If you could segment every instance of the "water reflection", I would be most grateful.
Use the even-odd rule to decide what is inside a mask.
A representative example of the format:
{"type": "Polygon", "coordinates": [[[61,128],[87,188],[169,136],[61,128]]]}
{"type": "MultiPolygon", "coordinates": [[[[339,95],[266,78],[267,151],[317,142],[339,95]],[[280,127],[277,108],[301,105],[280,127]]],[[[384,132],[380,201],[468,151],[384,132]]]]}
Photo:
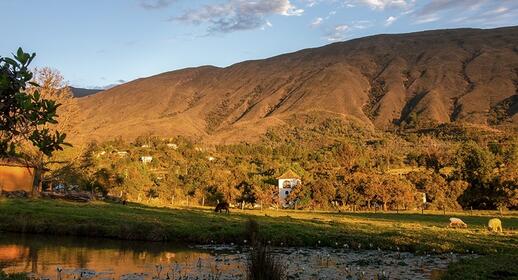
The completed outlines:
{"type": "MultiPolygon", "coordinates": [[[[246,252],[250,249],[237,246],[212,245],[192,247],[173,246],[162,243],[136,242],[103,239],[73,238],[31,235],[5,235],[0,234],[0,265],[7,273],[29,272],[31,277],[43,280],[148,280],[203,279],[243,279],[246,263],[246,252]]],[[[454,253],[438,254],[431,252],[419,255],[407,252],[387,251],[372,249],[366,250],[352,249],[346,244],[332,248],[326,247],[310,248],[276,247],[272,251],[284,264],[286,273],[295,279],[345,279],[380,279],[381,275],[386,275],[391,279],[433,279],[436,272],[445,270],[450,262],[475,255],[459,255],[454,253]]]]}
{"type": "Polygon", "coordinates": [[[106,279],[140,279],[156,277],[160,274],[165,277],[168,272],[171,279],[175,278],[172,274],[184,274],[208,275],[216,273],[234,275],[240,274],[243,267],[240,256],[233,254],[234,260],[219,264],[216,259],[220,257],[209,251],[198,250],[186,247],[172,246],[161,243],[133,242],[114,240],[98,239],[5,234],[0,234],[0,263],[3,263],[4,269],[7,273],[24,272],[29,272],[40,278],[63,279],[91,278],[106,279]]]}

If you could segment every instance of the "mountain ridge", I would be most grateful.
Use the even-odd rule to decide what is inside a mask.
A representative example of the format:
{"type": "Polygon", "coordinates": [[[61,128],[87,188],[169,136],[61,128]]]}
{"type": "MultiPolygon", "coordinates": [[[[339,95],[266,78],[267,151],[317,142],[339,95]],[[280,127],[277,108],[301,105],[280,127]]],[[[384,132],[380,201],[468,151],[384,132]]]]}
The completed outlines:
{"type": "Polygon", "coordinates": [[[496,29],[450,29],[398,34],[381,34],[280,55],[264,59],[243,61],[224,68],[213,66],[194,67],[167,72],[145,78],[141,78],[79,100],[82,123],[78,137],[84,140],[105,140],[117,137],[132,138],[147,134],[162,136],[184,135],[213,143],[227,143],[256,140],[270,127],[285,124],[291,115],[315,112],[325,112],[378,129],[388,129],[416,120],[439,123],[462,122],[486,125],[518,124],[518,27],[505,27],[496,29]]]}
{"type": "Polygon", "coordinates": [[[81,88],[69,86],[70,91],[71,90],[73,97],[79,98],[88,96],[96,94],[102,91],[101,89],[95,89],[81,88]]]}

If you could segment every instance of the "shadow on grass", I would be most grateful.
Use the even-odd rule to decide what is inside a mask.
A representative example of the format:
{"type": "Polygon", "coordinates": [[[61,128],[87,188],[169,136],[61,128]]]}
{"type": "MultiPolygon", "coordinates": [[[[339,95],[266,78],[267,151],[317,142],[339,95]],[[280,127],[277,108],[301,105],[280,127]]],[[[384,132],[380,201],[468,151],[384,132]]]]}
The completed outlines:
{"type": "Polygon", "coordinates": [[[505,280],[518,279],[518,267],[516,264],[516,256],[508,255],[502,255],[498,256],[488,256],[471,259],[462,260],[458,262],[450,264],[447,271],[445,273],[441,278],[443,280],[466,279],[494,279],[505,280]]]}

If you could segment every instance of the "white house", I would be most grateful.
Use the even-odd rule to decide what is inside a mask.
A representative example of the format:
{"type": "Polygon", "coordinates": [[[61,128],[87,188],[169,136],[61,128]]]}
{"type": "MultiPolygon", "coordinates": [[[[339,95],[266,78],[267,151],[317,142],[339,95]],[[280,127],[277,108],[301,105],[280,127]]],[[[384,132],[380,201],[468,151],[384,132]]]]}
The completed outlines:
{"type": "Polygon", "coordinates": [[[144,164],[149,163],[153,160],[153,157],[151,156],[143,156],[142,155],[141,160],[144,164]]]}
{"type": "Polygon", "coordinates": [[[168,147],[173,149],[176,150],[178,149],[178,145],[173,143],[168,143],[167,146],[168,147]]]}
{"type": "Polygon", "coordinates": [[[417,192],[417,194],[418,200],[419,200],[424,204],[428,203],[427,202],[427,197],[425,192],[417,192]]]}
{"type": "Polygon", "coordinates": [[[117,155],[122,158],[122,157],[126,157],[128,154],[128,152],[126,151],[117,151],[117,155]]]}
{"type": "Polygon", "coordinates": [[[293,188],[301,183],[300,176],[290,169],[286,172],[277,178],[278,179],[279,197],[279,203],[284,207],[288,206],[286,202],[286,199],[291,192],[293,188]]]}

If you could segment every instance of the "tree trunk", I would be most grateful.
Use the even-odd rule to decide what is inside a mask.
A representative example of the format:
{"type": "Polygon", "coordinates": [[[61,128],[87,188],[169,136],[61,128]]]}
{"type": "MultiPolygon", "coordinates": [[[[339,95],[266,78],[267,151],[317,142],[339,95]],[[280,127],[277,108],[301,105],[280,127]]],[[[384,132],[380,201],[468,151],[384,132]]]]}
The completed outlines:
{"type": "Polygon", "coordinates": [[[35,173],[34,177],[32,194],[33,196],[37,196],[41,187],[43,173],[42,168],[38,167],[35,168],[35,173]]]}

